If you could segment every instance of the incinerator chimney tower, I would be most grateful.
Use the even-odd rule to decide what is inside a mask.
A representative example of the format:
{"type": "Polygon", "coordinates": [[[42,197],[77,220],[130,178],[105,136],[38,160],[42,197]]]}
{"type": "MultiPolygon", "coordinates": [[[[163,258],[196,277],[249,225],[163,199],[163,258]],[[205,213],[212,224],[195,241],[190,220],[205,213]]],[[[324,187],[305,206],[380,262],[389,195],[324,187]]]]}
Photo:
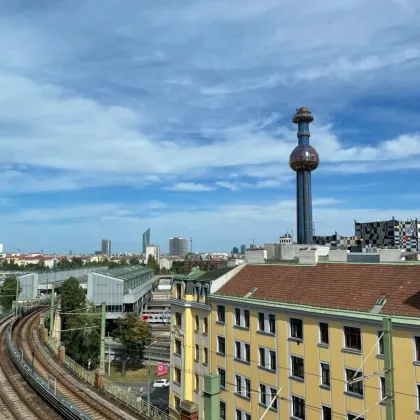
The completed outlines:
{"type": "Polygon", "coordinates": [[[315,170],[319,164],[319,157],[315,149],[309,143],[310,132],[309,131],[309,125],[314,119],[310,111],[306,107],[302,107],[296,110],[296,114],[293,117],[292,122],[298,125],[298,130],[297,134],[298,140],[298,145],[291,154],[289,160],[289,164],[292,170],[296,171],[297,212],[297,240],[298,244],[311,244],[313,240],[312,200],[311,189],[311,171],[315,170]]]}

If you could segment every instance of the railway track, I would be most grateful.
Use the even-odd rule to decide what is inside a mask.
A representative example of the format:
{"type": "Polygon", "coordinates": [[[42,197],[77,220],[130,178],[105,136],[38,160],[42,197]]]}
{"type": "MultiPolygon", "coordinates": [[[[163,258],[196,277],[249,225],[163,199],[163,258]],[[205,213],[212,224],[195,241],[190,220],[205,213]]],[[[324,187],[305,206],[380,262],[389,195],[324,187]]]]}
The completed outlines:
{"type": "Polygon", "coordinates": [[[9,323],[12,319],[12,315],[8,317],[0,320],[0,419],[32,419],[37,420],[54,419],[54,420],[63,418],[53,410],[27,383],[23,377],[19,373],[10,357],[7,345],[7,332],[9,323]]]}
{"type": "Polygon", "coordinates": [[[70,402],[76,406],[91,418],[96,420],[109,419],[115,420],[127,418],[132,416],[122,417],[114,411],[104,406],[82,389],[75,385],[75,380],[66,369],[57,362],[51,358],[47,351],[43,346],[38,335],[39,312],[27,316],[16,325],[14,332],[14,340],[17,347],[22,349],[25,359],[31,361],[32,359],[32,348],[35,348],[34,368],[39,375],[45,378],[52,375],[56,380],[56,387],[57,391],[70,402]]]}

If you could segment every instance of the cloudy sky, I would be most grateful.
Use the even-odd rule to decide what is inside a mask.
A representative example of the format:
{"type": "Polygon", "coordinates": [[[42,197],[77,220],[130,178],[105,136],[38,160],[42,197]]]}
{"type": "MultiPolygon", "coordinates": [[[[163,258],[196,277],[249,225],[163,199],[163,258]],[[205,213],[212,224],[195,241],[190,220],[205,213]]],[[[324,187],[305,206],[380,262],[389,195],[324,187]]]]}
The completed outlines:
{"type": "Polygon", "coordinates": [[[297,107],[307,105],[314,115],[311,141],[318,151],[322,162],[313,176],[314,215],[316,234],[353,234],[353,220],[371,221],[379,219],[420,217],[420,25],[420,1],[414,0],[321,0],[317,1],[265,0],[157,1],[127,0],[4,0],[0,2],[0,240],[7,250],[58,252],[91,252],[99,248],[101,238],[111,238],[114,252],[141,251],[141,232],[151,227],[151,240],[167,250],[169,236],[192,236],[194,250],[227,251],[242,244],[273,242],[285,231],[295,230],[295,196],[294,173],[289,169],[288,158],[297,141],[292,116],[297,107]]]}

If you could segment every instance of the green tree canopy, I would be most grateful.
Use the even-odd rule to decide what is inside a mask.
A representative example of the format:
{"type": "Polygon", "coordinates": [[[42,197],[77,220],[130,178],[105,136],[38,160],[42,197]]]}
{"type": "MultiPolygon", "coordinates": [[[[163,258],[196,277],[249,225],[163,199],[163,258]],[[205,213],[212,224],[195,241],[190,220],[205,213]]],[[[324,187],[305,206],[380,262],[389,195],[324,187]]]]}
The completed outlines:
{"type": "Polygon", "coordinates": [[[85,292],[80,286],[79,282],[75,277],[71,277],[64,281],[61,287],[61,309],[63,313],[73,311],[76,309],[82,308],[85,302],[86,298],[85,292]]]}
{"type": "Polygon", "coordinates": [[[66,315],[66,324],[65,329],[71,331],[62,331],[62,341],[66,349],[66,353],[78,363],[87,368],[89,359],[90,359],[93,368],[97,365],[99,360],[100,338],[100,308],[96,308],[92,302],[86,300],[83,304],[81,311],[72,313],[71,315],[66,315]]]}
{"type": "Polygon", "coordinates": [[[131,257],[129,261],[130,265],[134,266],[135,265],[139,265],[140,263],[140,262],[139,258],[135,257],[131,257]]]}
{"type": "Polygon", "coordinates": [[[4,282],[4,283],[0,289],[0,304],[4,310],[8,310],[12,308],[12,304],[16,299],[16,289],[17,285],[16,282],[18,282],[19,294],[22,289],[21,289],[18,278],[14,277],[7,277],[4,282]]]}
{"type": "Polygon", "coordinates": [[[159,272],[160,267],[155,258],[153,255],[149,255],[147,261],[147,267],[153,270],[155,274],[158,274],[159,272]]]}
{"type": "Polygon", "coordinates": [[[152,337],[152,332],[149,324],[140,319],[137,313],[127,313],[126,315],[118,320],[118,326],[113,335],[122,342],[122,358],[123,362],[122,367],[122,374],[125,375],[126,364],[128,360],[137,363],[142,363],[145,347],[150,345],[152,337]]]}

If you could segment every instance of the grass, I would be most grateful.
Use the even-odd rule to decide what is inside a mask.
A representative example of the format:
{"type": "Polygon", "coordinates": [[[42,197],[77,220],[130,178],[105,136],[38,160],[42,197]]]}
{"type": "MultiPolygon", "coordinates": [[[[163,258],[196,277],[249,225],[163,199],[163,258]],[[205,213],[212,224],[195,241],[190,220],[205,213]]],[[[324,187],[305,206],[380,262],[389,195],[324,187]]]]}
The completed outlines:
{"type": "MultiPolygon", "coordinates": [[[[106,379],[116,382],[148,382],[148,367],[144,366],[140,368],[131,367],[127,367],[126,373],[125,377],[121,375],[121,366],[119,365],[111,364],[111,375],[106,374],[106,379]]],[[[151,381],[158,379],[169,379],[169,375],[158,377],[157,374],[158,365],[150,365],[150,375],[151,381]]]]}

